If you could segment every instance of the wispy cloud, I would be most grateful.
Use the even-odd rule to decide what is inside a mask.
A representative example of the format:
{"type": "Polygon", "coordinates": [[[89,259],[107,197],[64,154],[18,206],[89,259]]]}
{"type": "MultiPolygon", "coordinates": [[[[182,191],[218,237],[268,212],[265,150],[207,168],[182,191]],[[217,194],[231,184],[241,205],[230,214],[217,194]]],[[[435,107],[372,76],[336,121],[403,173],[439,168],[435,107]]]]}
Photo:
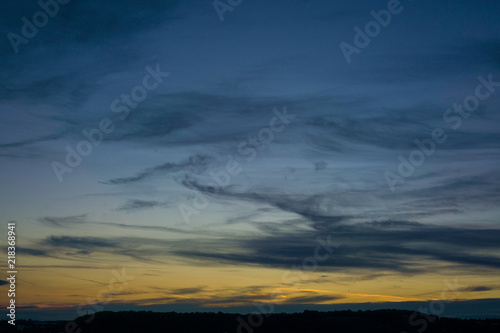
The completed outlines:
{"type": "MultiPolygon", "coordinates": [[[[326,194],[304,195],[287,195],[280,193],[273,193],[273,190],[263,188],[258,191],[254,191],[238,192],[228,187],[226,188],[220,188],[218,192],[218,197],[226,199],[230,199],[267,204],[287,212],[295,213],[303,217],[319,223],[336,223],[345,220],[349,216],[336,215],[334,211],[325,210],[322,204],[327,196],[326,194]]],[[[210,187],[202,184],[197,180],[192,177],[186,176],[180,182],[187,188],[196,190],[209,196],[211,195],[210,187]]]]}
{"type": "MultiPolygon", "coordinates": [[[[157,225],[132,224],[128,224],[115,222],[108,222],[94,221],[87,219],[87,214],[76,215],[78,216],[56,217],[47,217],[39,218],[38,221],[53,227],[67,227],[71,226],[76,227],[80,227],[84,225],[96,225],[113,227],[118,228],[141,230],[145,230],[158,231],[170,233],[191,234],[189,235],[198,234],[195,231],[157,225]]],[[[145,208],[149,207],[146,203],[145,208]]],[[[163,206],[167,204],[159,204],[163,206]]],[[[135,207],[130,209],[136,209],[135,207]]]]}
{"type": "Polygon", "coordinates": [[[117,210],[131,211],[132,210],[139,210],[143,209],[159,207],[159,206],[168,207],[168,203],[162,203],[157,201],[133,199],[134,200],[128,200],[127,203],[119,207],[117,210]]]}
{"type": "Polygon", "coordinates": [[[85,223],[87,218],[87,214],[82,214],[80,215],[69,216],[61,217],[44,217],[38,218],[38,221],[42,223],[47,224],[52,226],[61,227],[73,224],[78,224],[85,223]]]}
{"type": "Polygon", "coordinates": [[[460,290],[462,290],[468,292],[480,292],[494,290],[494,288],[493,287],[485,286],[475,286],[471,287],[467,287],[460,290]]]}
{"type": "Polygon", "coordinates": [[[290,228],[280,231],[275,229],[272,233],[255,237],[246,237],[237,241],[227,239],[219,242],[225,243],[229,251],[210,251],[211,245],[205,244],[203,253],[187,247],[176,247],[174,254],[206,262],[207,260],[222,264],[245,264],[284,268],[299,265],[302,260],[310,255],[316,246],[314,239],[330,235],[339,247],[335,249],[335,254],[321,265],[321,270],[330,271],[341,269],[345,272],[363,270],[367,272],[394,271],[415,274],[427,272],[437,265],[442,269],[453,268],[469,271],[471,267],[476,267],[478,272],[483,271],[500,269],[500,257],[493,255],[477,254],[477,250],[491,250],[500,248],[496,239],[500,235],[500,229],[478,229],[435,226],[403,221],[379,221],[359,224],[332,224],[313,227],[310,231],[290,228]]]}
{"type": "Polygon", "coordinates": [[[137,182],[153,176],[159,174],[165,173],[178,172],[186,169],[187,170],[192,172],[199,173],[203,172],[213,160],[213,158],[207,155],[195,155],[197,156],[192,156],[185,160],[181,162],[177,163],[166,163],[150,168],[144,170],[131,177],[117,178],[111,179],[102,183],[107,184],[116,185],[137,182]]]}

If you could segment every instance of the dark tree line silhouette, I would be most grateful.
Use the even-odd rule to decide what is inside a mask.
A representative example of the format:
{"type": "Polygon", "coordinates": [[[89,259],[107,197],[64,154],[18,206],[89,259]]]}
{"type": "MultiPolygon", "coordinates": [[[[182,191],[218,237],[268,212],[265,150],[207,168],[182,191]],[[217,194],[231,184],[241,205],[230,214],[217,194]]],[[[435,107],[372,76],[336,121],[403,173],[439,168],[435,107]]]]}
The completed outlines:
{"type": "Polygon", "coordinates": [[[431,317],[421,314],[417,316],[413,315],[414,320],[409,320],[414,312],[397,310],[355,311],[343,311],[327,312],[307,311],[292,314],[280,313],[268,315],[245,315],[220,313],[182,313],[170,312],[166,313],[125,311],[126,312],[102,312],[78,318],[71,322],[56,321],[52,322],[42,322],[21,320],[17,321],[18,327],[14,328],[5,321],[0,321],[0,332],[20,332],[37,333],[137,333],[141,332],[154,333],[158,332],[187,333],[195,332],[218,333],[319,333],[327,332],[332,333],[400,333],[404,332],[433,333],[460,333],[464,332],[485,333],[500,333],[500,319],[460,319],[431,317]]]}

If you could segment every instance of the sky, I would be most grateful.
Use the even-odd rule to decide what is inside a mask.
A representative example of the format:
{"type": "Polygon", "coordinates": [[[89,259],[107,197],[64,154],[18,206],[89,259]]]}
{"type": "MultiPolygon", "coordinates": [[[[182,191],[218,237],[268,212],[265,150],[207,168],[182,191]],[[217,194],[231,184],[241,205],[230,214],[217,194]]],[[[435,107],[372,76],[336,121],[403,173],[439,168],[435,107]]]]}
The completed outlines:
{"type": "MultiPolygon", "coordinates": [[[[86,311],[121,310],[252,312],[258,304],[273,304],[276,311],[395,308],[410,309],[426,308],[443,315],[469,317],[500,317],[500,242],[500,153],[500,3],[487,0],[328,1],[324,0],[222,1],[61,1],[2,2],[0,25],[0,179],[1,252],[7,257],[7,222],[16,221],[17,299],[18,318],[71,320],[86,311]]],[[[8,273],[0,271],[0,305],[7,305],[8,273]]]]}

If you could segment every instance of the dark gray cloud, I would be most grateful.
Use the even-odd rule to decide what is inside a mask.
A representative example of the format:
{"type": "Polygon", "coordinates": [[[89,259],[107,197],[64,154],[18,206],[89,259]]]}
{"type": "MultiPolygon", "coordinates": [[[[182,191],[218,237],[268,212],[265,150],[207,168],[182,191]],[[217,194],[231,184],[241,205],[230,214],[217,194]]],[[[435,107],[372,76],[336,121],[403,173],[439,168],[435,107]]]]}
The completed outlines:
{"type": "Polygon", "coordinates": [[[141,171],[135,175],[130,177],[118,178],[114,178],[102,183],[114,185],[130,183],[137,182],[145,179],[159,174],[177,172],[181,171],[186,170],[196,173],[200,173],[207,169],[208,166],[213,162],[213,158],[207,155],[196,155],[190,157],[187,159],[178,163],[172,163],[170,162],[155,166],[141,171]]]}
{"type": "MultiPolygon", "coordinates": [[[[343,296],[337,295],[331,295],[318,294],[314,295],[302,296],[295,297],[291,297],[286,299],[285,304],[319,304],[322,302],[329,302],[340,299],[344,298],[343,296]]],[[[312,294],[309,291],[308,294],[312,294]]]]}
{"type": "Polygon", "coordinates": [[[83,237],[61,236],[50,236],[44,240],[44,244],[53,247],[62,247],[78,249],[84,250],[89,249],[113,248],[117,247],[118,243],[112,240],[107,240],[103,238],[91,237],[83,237]]]}
{"type": "MultiPolygon", "coordinates": [[[[340,114],[318,115],[308,118],[305,125],[313,128],[308,135],[310,139],[309,144],[326,151],[347,151],[367,150],[370,146],[398,151],[418,149],[415,139],[421,140],[432,137],[432,131],[436,128],[443,128],[448,136],[446,143],[437,145],[437,150],[458,150],[486,148],[499,148],[499,133],[493,132],[486,132],[481,129],[452,131],[449,125],[442,120],[444,113],[453,105],[432,105],[426,104],[413,107],[381,111],[377,108],[373,108],[372,114],[361,117],[352,113],[348,114],[338,113],[340,114]]],[[[480,107],[474,114],[475,120],[488,121],[497,121],[484,112],[484,108],[480,107]]],[[[473,81],[471,87],[471,95],[475,86],[473,81]]],[[[361,103],[358,108],[364,108],[361,103]]]]}
{"type": "Polygon", "coordinates": [[[178,139],[179,131],[191,128],[203,121],[199,114],[195,113],[190,107],[188,103],[179,105],[174,101],[168,98],[152,98],[152,103],[145,102],[139,107],[131,112],[129,117],[123,121],[120,120],[120,125],[116,132],[110,139],[118,141],[146,141],[158,145],[171,143],[175,143],[178,139]]]}
{"type": "MultiPolygon", "coordinates": [[[[23,46],[26,53],[42,45],[51,45],[52,47],[66,43],[67,44],[79,43],[84,44],[123,37],[133,32],[144,31],[150,29],[159,24],[173,20],[179,17],[179,13],[175,11],[178,1],[171,0],[163,1],[152,0],[145,4],[138,4],[133,1],[118,1],[113,0],[105,2],[91,1],[83,3],[73,1],[61,6],[58,13],[46,26],[41,29],[36,39],[23,46]]],[[[1,30],[4,35],[10,31],[19,34],[22,24],[21,17],[25,16],[31,18],[33,14],[41,9],[36,2],[19,4],[6,4],[2,16],[1,30]]],[[[13,52],[9,42],[3,41],[2,46],[4,51],[13,52]]]]}
{"type": "MultiPolygon", "coordinates": [[[[82,75],[79,71],[75,70],[74,72],[63,74],[57,74],[29,82],[19,83],[14,83],[10,81],[4,81],[0,86],[3,88],[0,97],[5,100],[22,100],[28,104],[34,104],[44,102],[59,106],[66,109],[75,108],[79,107],[89,100],[90,96],[98,91],[98,85],[91,79],[82,75]]],[[[69,120],[77,116],[71,112],[64,117],[69,120]]],[[[62,115],[52,115],[49,119],[57,120],[62,115]]],[[[106,72],[95,69],[97,75],[105,75],[106,72]]]]}
{"type": "Polygon", "coordinates": [[[469,292],[478,292],[494,290],[494,288],[487,286],[474,286],[472,287],[468,287],[461,289],[461,290],[469,292]]]}
{"type": "Polygon", "coordinates": [[[134,199],[132,200],[128,200],[127,203],[118,208],[118,210],[126,210],[124,211],[137,210],[151,208],[152,208],[160,206],[167,206],[165,205],[167,204],[158,202],[159,201],[145,200],[134,199]]]}
{"type": "Polygon", "coordinates": [[[32,139],[29,139],[21,141],[16,142],[6,143],[0,144],[0,149],[11,148],[16,148],[43,142],[56,140],[61,138],[68,134],[68,130],[62,133],[52,134],[32,139]]]}
{"type": "Polygon", "coordinates": [[[195,294],[203,291],[207,288],[204,286],[201,287],[187,288],[173,289],[169,291],[173,294],[195,294]]]}
{"type": "Polygon", "coordinates": [[[320,171],[326,169],[327,165],[327,163],[323,161],[319,161],[321,162],[316,162],[315,165],[315,169],[316,171],[320,171]]]}
{"type": "MultiPolygon", "coordinates": [[[[297,101],[282,98],[272,99],[264,97],[256,98],[247,94],[231,95],[222,90],[218,93],[209,93],[202,91],[183,91],[175,93],[157,95],[144,102],[136,109],[131,112],[129,117],[124,121],[110,139],[120,141],[142,141],[158,146],[180,145],[184,146],[233,145],[245,140],[247,136],[267,125],[273,116],[272,109],[290,103],[291,105],[307,103],[309,97],[304,98],[304,102],[300,97],[297,101]]],[[[233,151],[237,148],[231,147],[233,151]]]]}
{"type": "MultiPolygon", "coordinates": [[[[328,196],[324,194],[306,195],[284,195],[280,193],[275,193],[271,190],[266,189],[262,189],[258,192],[254,191],[242,192],[236,192],[228,187],[218,189],[217,196],[221,198],[226,198],[259,203],[267,204],[287,212],[292,212],[317,223],[337,223],[341,221],[346,220],[349,216],[336,215],[334,211],[331,211],[330,207],[323,205],[328,196]]],[[[201,192],[209,196],[213,195],[213,191],[211,187],[202,184],[192,177],[186,176],[180,182],[188,188],[201,192]]]]}
{"type": "MultiPolygon", "coordinates": [[[[179,228],[169,227],[158,225],[129,224],[121,223],[93,221],[87,219],[87,214],[81,214],[81,215],[62,217],[44,217],[37,219],[39,222],[56,227],[65,227],[69,226],[78,227],[85,225],[94,225],[107,226],[126,229],[145,230],[151,230],[165,232],[187,234],[192,235],[197,233],[196,231],[186,230],[179,228]]],[[[156,207],[147,204],[143,205],[138,205],[144,208],[156,207]]],[[[131,209],[138,209],[135,204],[134,207],[128,207],[131,209]]],[[[166,203],[161,203],[160,206],[166,206],[166,203]]]]}
{"type": "Polygon", "coordinates": [[[92,255],[96,253],[104,253],[116,256],[125,256],[140,261],[160,263],[165,263],[156,259],[158,258],[168,260],[167,251],[173,244],[169,241],[156,239],[133,237],[117,237],[113,238],[95,237],[54,236],[53,236],[50,236],[39,242],[38,247],[41,251],[45,251],[48,256],[53,256],[59,258],[72,258],[84,256],[89,256],[86,260],[93,260],[92,255]],[[77,250],[73,252],[67,251],[62,254],[61,249],[68,250],[77,250]]]}
{"type": "Polygon", "coordinates": [[[318,244],[315,240],[319,237],[325,239],[329,235],[334,243],[335,252],[328,259],[321,263],[319,269],[323,271],[334,271],[341,268],[343,272],[350,271],[396,271],[404,273],[421,273],[440,268],[444,271],[453,267],[467,271],[473,266],[478,270],[500,270],[500,258],[493,254],[500,246],[496,240],[500,235],[500,231],[495,229],[456,228],[402,221],[379,221],[368,223],[345,225],[332,224],[313,227],[312,231],[304,231],[299,228],[288,228],[281,231],[274,230],[268,234],[255,237],[244,237],[237,242],[227,239],[220,241],[232,249],[237,245],[237,250],[225,251],[210,251],[210,245],[206,243],[202,252],[187,248],[175,247],[174,254],[205,262],[208,260],[224,264],[259,265],[284,268],[300,265],[305,258],[313,256],[314,251],[318,244]],[[479,249],[493,251],[491,255],[477,254],[479,249]],[[422,265],[425,261],[433,264],[422,265]]]}
{"type": "Polygon", "coordinates": [[[74,224],[78,224],[85,223],[87,219],[87,215],[86,214],[83,214],[79,215],[60,217],[44,217],[38,218],[39,222],[53,226],[60,227],[74,224]]]}
{"type": "Polygon", "coordinates": [[[443,178],[437,180],[433,174],[424,175],[421,179],[426,179],[433,180],[430,184],[419,189],[411,189],[407,191],[403,187],[399,194],[408,200],[408,206],[402,208],[408,211],[417,210],[429,214],[435,213],[435,210],[447,209],[451,212],[461,213],[461,210],[469,206],[481,206],[486,208],[490,207],[497,206],[500,198],[500,177],[497,172],[487,170],[482,174],[464,175],[458,176],[442,174],[443,178]]]}
{"type": "Polygon", "coordinates": [[[39,249],[26,248],[22,247],[23,248],[17,248],[16,251],[17,253],[25,255],[38,256],[42,257],[49,256],[50,256],[47,251],[39,249]]]}

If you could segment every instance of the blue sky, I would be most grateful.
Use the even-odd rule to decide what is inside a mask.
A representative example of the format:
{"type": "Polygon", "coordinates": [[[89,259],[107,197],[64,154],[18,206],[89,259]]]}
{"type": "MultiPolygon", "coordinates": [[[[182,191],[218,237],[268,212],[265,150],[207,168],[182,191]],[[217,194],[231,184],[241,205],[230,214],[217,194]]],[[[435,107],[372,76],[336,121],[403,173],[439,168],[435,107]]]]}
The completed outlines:
{"type": "MultiPolygon", "coordinates": [[[[368,302],[374,299],[335,294],[342,279],[365,281],[360,294],[378,294],[381,285],[385,295],[420,301],[435,298],[446,278],[463,277],[463,301],[500,298],[493,276],[498,275],[499,159],[500,53],[499,4],[491,1],[401,1],[399,13],[348,62],[340,46],[342,42],[355,45],[356,26],[363,30],[373,18],[371,11],[387,10],[389,1],[245,1],[219,16],[211,1],[91,1],[63,4],[34,37],[14,47],[8,37],[11,32],[22,37],[23,17],[30,19],[42,8],[35,2],[2,4],[0,95],[0,209],[2,221],[18,221],[19,259],[25,262],[25,282],[33,284],[21,300],[42,317],[77,304],[99,287],[77,279],[82,270],[97,281],[109,279],[108,267],[126,267],[144,273],[145,289],[132,284],[129,298],[117,295],[114,306],[183,308],[177,299],[150,296],[182,290],[198,296],[188,309],[211,307],[223,298],[230,309],[248,305],[235,302],[257,284],[263,293],[282,282],[269,272],[286,270],[312,253],[316,238],[332,235],[339,252],[316,269],[322,280],[305,282],[333,293],[330,299],[319,298],[303,303],[295,293],[295,308],[334,304],[368,302]],[[147,279],[148,270],[162,270],[173,263],[180,265],[174,276],[186,278],[183,285],[147,279]],[[108,129],[99,145],[80,143],[87,139],[81,132],[99,128],[104,120],[108,129]],[[76,167],[67,166],[68,147],[75,152],[92,146],[92,150],[76,167]],[[228,172],[228,162],[236,172],[224,186],[213,187],[213,174],[228,172]],[[216,282],[202,286],[191,275],[203,265],[216,282]],[[45,284],[44,279],[56,274],[67,291],[56,292],[57,284],[45,284]],[[458,112],[454,105],[477,100],[474,110],[458,112]],[[411,175],[405,176],[399,170],[414,157],[411,175]],[[127,107],[123,95],[140,96],[146,95],[127,107]],[[414,140],[434,143],[425,154],[414,140]],[[72,169],[57,176],[53,163],[72,169]],[[87,292],[69,297],[72,289],[84,288],[87,292]],[[240,285],[232,285],[239,275],[246,274],[240,285]],[[219,269],[231,270],[234,275],[218,274],[219,269]],[[393,295],[390,286],[402,289],[393,295]]],[[[498,316],[498,307],[488,305],[486,313],[498,316]]]]}

